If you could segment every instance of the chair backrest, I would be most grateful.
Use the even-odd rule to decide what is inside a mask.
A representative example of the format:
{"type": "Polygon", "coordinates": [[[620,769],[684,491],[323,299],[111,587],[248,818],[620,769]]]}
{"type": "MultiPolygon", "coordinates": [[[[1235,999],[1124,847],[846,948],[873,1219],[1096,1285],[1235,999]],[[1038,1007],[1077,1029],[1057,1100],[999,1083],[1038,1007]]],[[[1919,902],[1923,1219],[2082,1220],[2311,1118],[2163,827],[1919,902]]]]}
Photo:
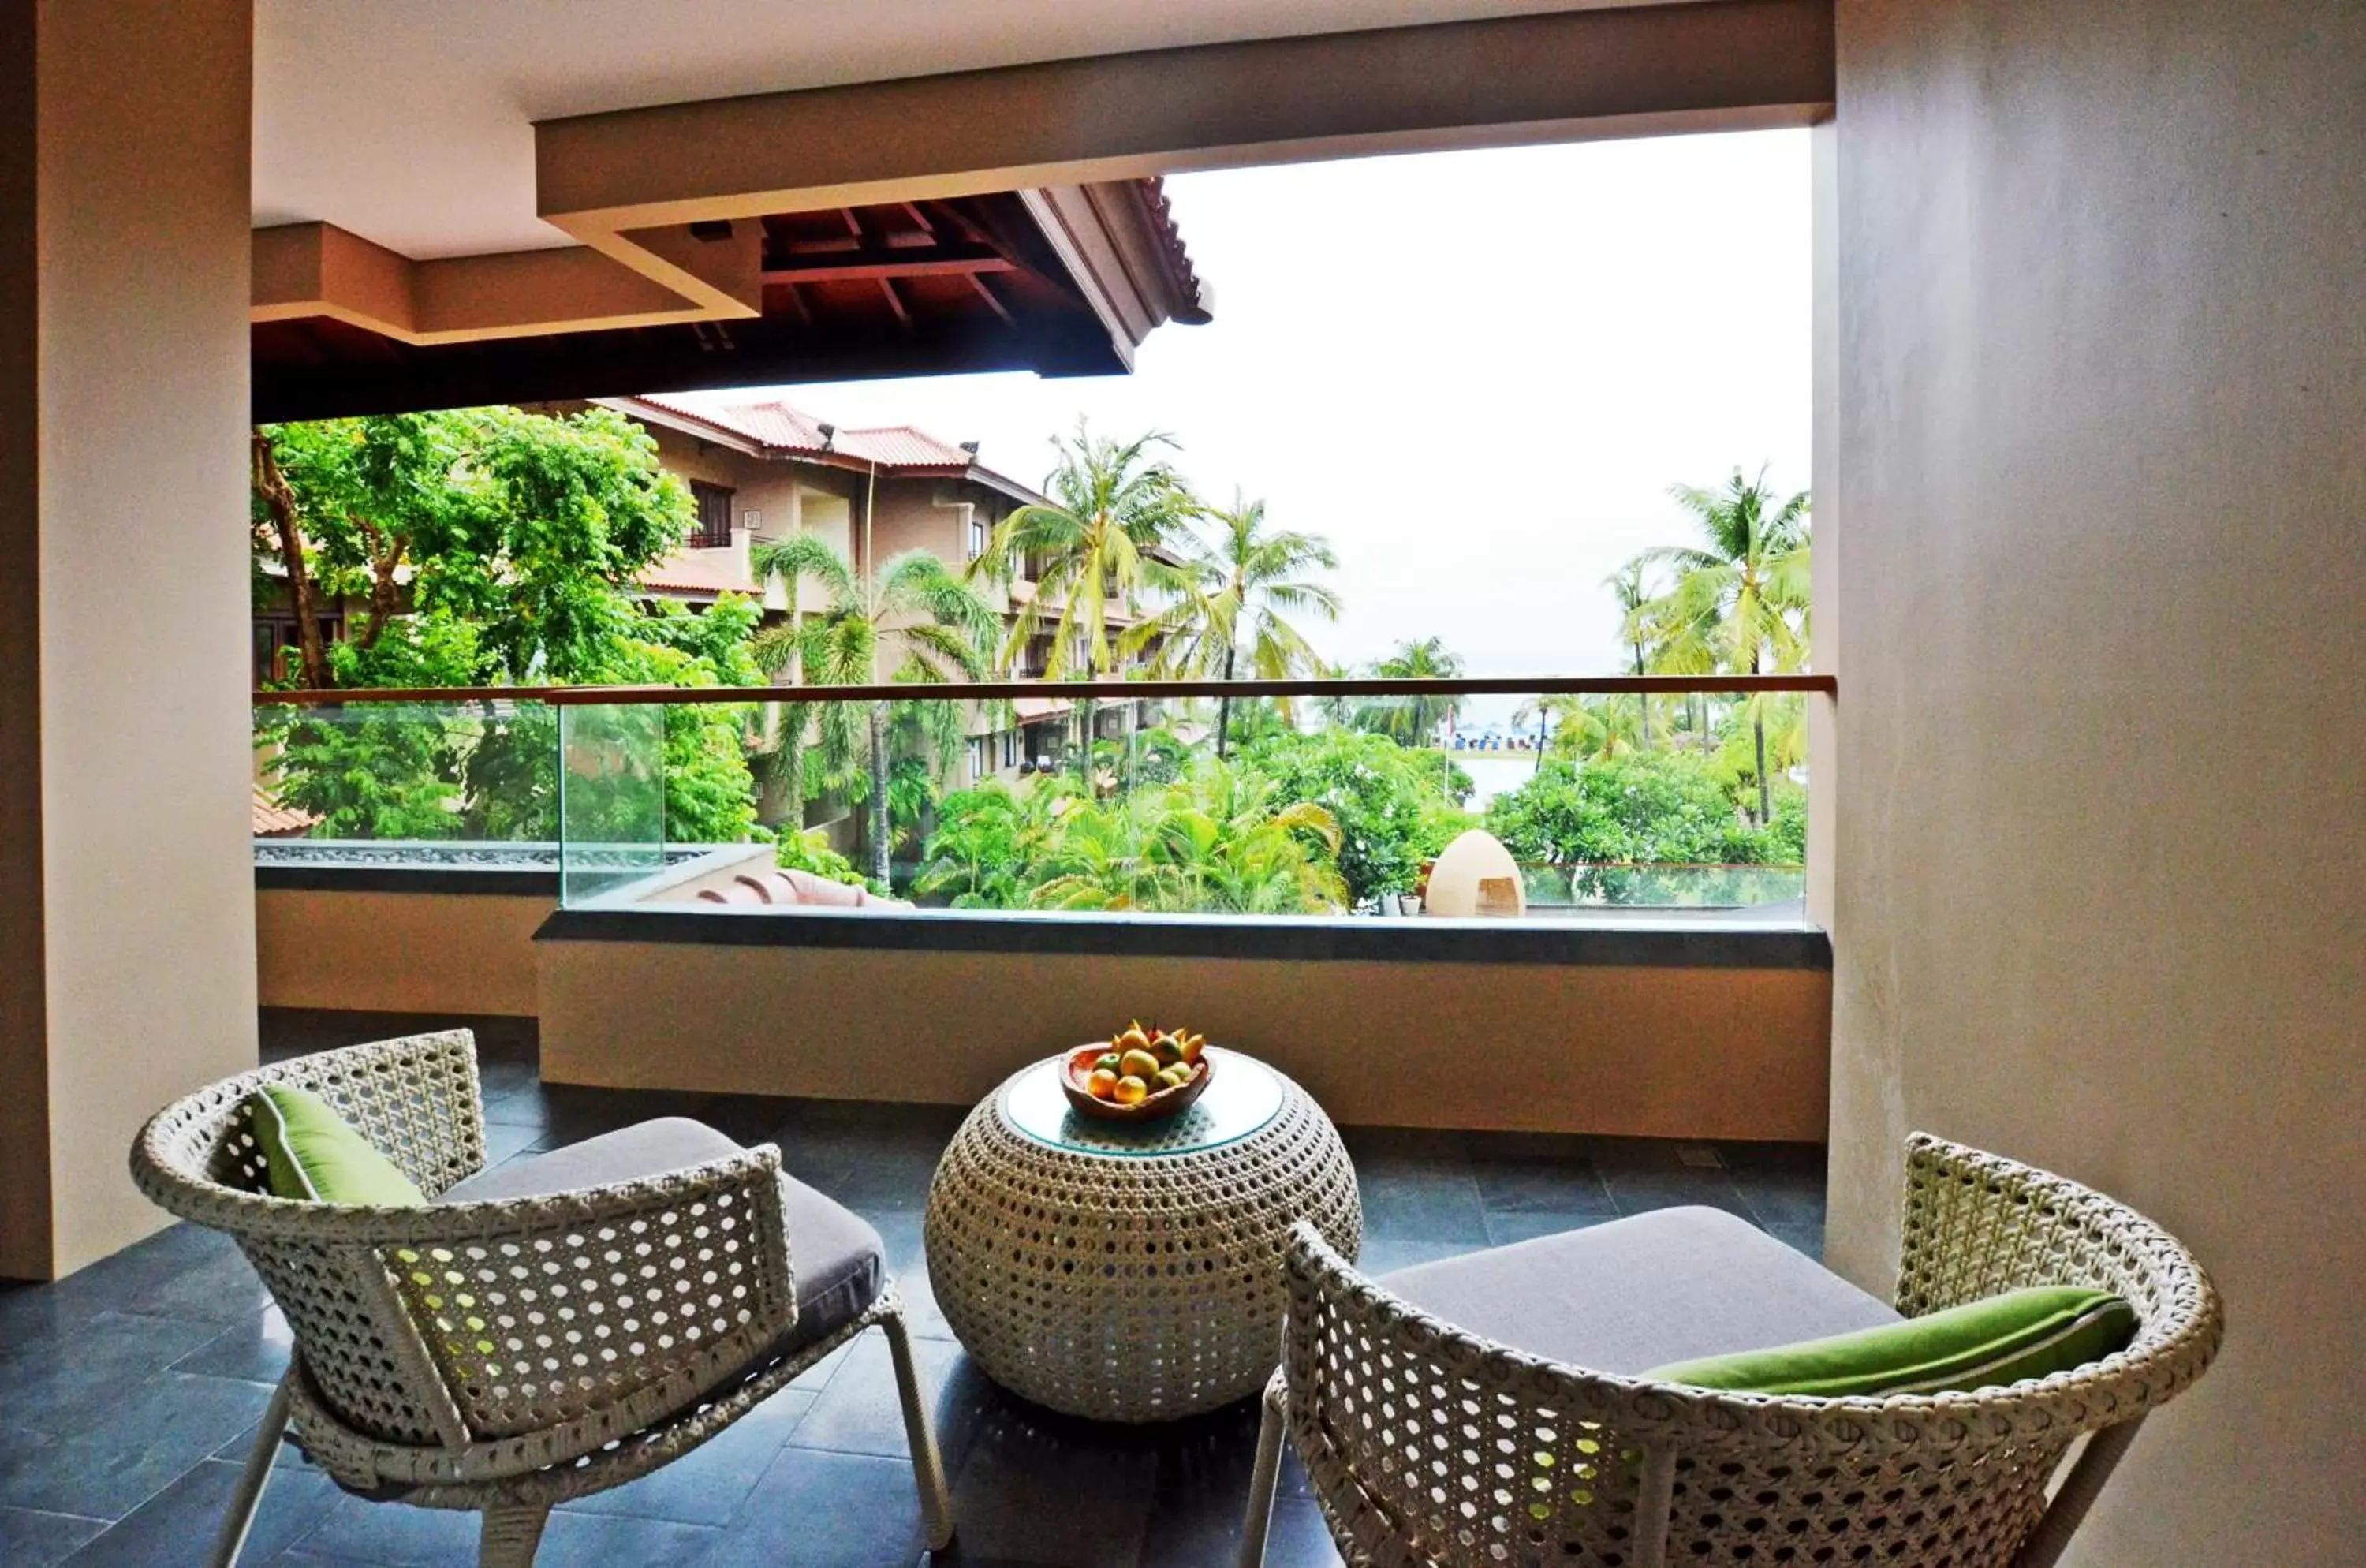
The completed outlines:
{"type": "Polygon", "coordinates": [[[2076,1183],[1920,1134],[1908,1148],[1906,1263],[1898,1305],[1909,1316],[2022,1283],[2074,1282],[2119,1290],[2145,1317],[2127,1350],[2070,1372],[1979,1393],[1844,1400],[1752,1396],[1657,1384],[1532,1358],[1433,1318],[1358,1273],[1306,1226],[1298,1227],[1288,1260],[1291,1299],[1285,1349],[1290,1434],[1314,1489],[1345,1542],[1378,1560],[1444,1564],[1534,1562],[1654,1568],[1672,1562],[1911,1562],[1918,1568],[2011,1568],[2048,1513],[2047,1483],[2077,1438],[2134,1421],[2193,1382],[2214,1355],[2221,1327],[2217,1298],[2191,1254],[2143,1216],[2076,1183]]]}
{"type": "Polygon", "coordinates": [[[524,1471],[590,1452],[713,1389],[794,1322],[795,1306],[781,1209],[777,1150],[768,1145],[686,1171],[567,1195],[408,1209],[345,1207],[274,1198],[242,1107],[256,1087],[288,1082],[319,1092],[432,1198],[483,1164],[482,1114],[472,1037],[465,1031],[387,1041],[297,1058],[213,1084],[158,1112],[134,1144],[131,1170],[145,1194],[175,1215],[232,1235],[288,1317],[302,1378],[297,1405],[308,1449],[341,1480],[358,1484],[449,1478],[457,1454],[472,1475],[524,1471]],[[341,1430],[325,1432],[301,1419],[314,1406],[341,1430]]]}

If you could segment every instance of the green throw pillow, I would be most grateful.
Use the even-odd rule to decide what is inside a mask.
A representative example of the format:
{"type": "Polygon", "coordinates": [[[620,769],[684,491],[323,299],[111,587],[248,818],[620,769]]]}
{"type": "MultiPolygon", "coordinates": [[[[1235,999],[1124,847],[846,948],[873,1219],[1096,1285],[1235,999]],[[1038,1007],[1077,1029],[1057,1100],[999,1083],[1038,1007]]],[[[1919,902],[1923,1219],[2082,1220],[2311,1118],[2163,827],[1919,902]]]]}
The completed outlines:
{"type": "Polygon", "coordinates": [[[2130,1303],[2107,1291],[2052,1285],[2013,1291],[1902,1322],[1833,1337],[1664,1365],[1640,1374],[1645,1380],[1762,1394],[1839,1397],[1929,1393],[2000,1386],[2069,1370],[2119,1351],[2132,1340],[2140,1322],[2130,1303]]]}
{"type": "Polygon", "coordinates": [[[270,1085],[257,1090],[246,1101],[252,1126],[265,1160],[272,1191],[277,1197],[356,1206],[420,1207],[427,1202],[422,1193],[394,1164],[370,1144],[318,1095],[292,1086],[270,1085]]]}

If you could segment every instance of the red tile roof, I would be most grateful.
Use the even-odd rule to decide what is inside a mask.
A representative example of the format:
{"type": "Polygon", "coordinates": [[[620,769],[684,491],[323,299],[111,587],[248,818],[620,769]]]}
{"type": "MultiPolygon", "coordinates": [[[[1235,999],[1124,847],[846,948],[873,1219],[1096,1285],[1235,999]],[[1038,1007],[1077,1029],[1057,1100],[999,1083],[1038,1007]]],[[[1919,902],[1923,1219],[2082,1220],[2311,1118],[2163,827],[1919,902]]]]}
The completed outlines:
{"type": "Polygon", "coordinates": [[[886,472],[951,473],[973,476],[1014,494],[1031,497],[1034,492],[978,464],[971,451],[907,424],[863,429],[840,428],[825,436],[820,420],[781,401],[702,408],[665,396],[644,396],[631,400],[758,446],[766,456],[834,459],[851,465],[871,463],[886,472]]]}
{"type": "Polygon", "coordinates": [[[299,837],[320,820],[308,813],[283,807],[272,801],[262,786],[257,784],[253,789],[252,836],[262,838],[299,837]]]}
{"type": "Polygon", "coordinates": [[[637,580],[640,585],[655,590],[709,594],[728,591],[757,597],[762,590],[744,570],[745,559],[735,553],[719,552],[674,554],[639,575],[637,580]]]}

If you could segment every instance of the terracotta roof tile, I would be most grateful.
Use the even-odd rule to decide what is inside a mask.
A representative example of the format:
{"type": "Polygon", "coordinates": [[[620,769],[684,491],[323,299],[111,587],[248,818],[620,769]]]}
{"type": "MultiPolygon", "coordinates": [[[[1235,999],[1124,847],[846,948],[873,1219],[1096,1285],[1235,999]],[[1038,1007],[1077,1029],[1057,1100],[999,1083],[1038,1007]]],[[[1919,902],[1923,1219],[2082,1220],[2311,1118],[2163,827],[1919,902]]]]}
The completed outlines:
{"type": "Polygon", "coordinates": [[[274,802],[259,784],[253,789],[252,833],[253,837],[274,838],[299,836],[319,821],[318,818],[301,811],[283,807],[274,802]]]}
{"type": "Polygon", "coordinates": [[[977,465],[973,453],[909,424],[863,429],[840,429],[825,437],[818,419],[781,401],[697,408],[682,400],[661,396],[644,396],[635,400],[763,447],[769,455],[837,457],[857,463],[874,462],[884,470],[977,470],[980,475],[1017,491],[1016,483],[977,465]]]}
{"type": "Polygon", "coordinates": [[[716,593],[728,591],[756,597],[760,592],[759,587],[742,569],[743,562],[736,556],[727,558],[707,558],[697,554],[673,554],[639,575],[637,581],[644,587],[686,592],[716,593]]]}

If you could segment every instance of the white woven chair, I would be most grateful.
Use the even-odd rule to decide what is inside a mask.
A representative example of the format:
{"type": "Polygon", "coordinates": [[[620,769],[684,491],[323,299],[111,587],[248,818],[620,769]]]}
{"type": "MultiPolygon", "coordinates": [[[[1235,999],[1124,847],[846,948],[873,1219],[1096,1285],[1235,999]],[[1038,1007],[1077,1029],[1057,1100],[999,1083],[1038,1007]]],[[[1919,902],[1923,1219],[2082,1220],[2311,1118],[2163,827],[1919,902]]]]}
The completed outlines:
{"type": "MultiPolygon", "coordinates": [[[[559,1179],[624,1158],[642,1161],[636,1178],[573,1190],[382,1210],[273,1198],[242,1103],[261,1084],[295,1084],[319,1093],[432,1198],[450,1193],[484,1163],[482,1109],[472,1035],[457,1030],[307,1055],[224,1080],[168,1106],[145,1126],[130,1155],[135,1181],[174,1215],[232,1235],[269,1288],[292,1328],[295,1353],[261,1429],[210,1561],[221,1568],[237,1561],[284,1428],[340,1486],[373,1499],[482,1513],[479,1563],[512,1568],[531,1563],[551,1506],[649,1472],[711,1438],[844,1342],[876,1324],[888,1335],[930,1545],[948,1543],[952,1527],[943,1472],[919,1391],[900,1301],[873,1249],[863,1268],[806,1282],[804,1318],[792,1245],[800,1233],[876,1237],[851,1214],[781,1174],[776,1146],[742,1149],[693,1122],[651,1123],[544,1157],[559,1179]],[[651,1156],[685,1148],[716,1156],[670,1169],[651,1156]]],[[[524,1186],[508,1167],[475,1185],[524,1186]]]]}
{"type": "Polygon", "coordinates": [[[1894,1311],[1734,1220],[1706,1210],[1672,1211],[1402,1272],[1379,1284],[1359,1275],[1302,1224],[1292,1240],[1284,1369],[1268,1388],[1241,1562],[1260,1563],[1285,1431],[1341,1551],[1351,1564],[1423,1565],[1912,1564],[1916,1568],[2051,1568],[2147,1413],[2195,1382],[2214,1354],[2223,1325],[2217,1294],[2188,1250],[2144,1216],[2080,1185],[2005,1159],[1918,1133],[1907,1146],[1903,1257],[1894,1311]],[[1666,1361],[1911,1317],[2009,1289],[2049,1282],[2115,1290],[2142,1315],[2135,1339],[2123,1351],[2067,1372],[1972,1393],[1848,1399],[1753,1396],[1642,1382],[1634,1373],[1666,1361]],[[1552,1359],[1508,1348],[1513,1338],[1552,1340],[1552,1359]],[[1414,1303],[1450,1299],[1461,1327],[1414,1303]]]}

